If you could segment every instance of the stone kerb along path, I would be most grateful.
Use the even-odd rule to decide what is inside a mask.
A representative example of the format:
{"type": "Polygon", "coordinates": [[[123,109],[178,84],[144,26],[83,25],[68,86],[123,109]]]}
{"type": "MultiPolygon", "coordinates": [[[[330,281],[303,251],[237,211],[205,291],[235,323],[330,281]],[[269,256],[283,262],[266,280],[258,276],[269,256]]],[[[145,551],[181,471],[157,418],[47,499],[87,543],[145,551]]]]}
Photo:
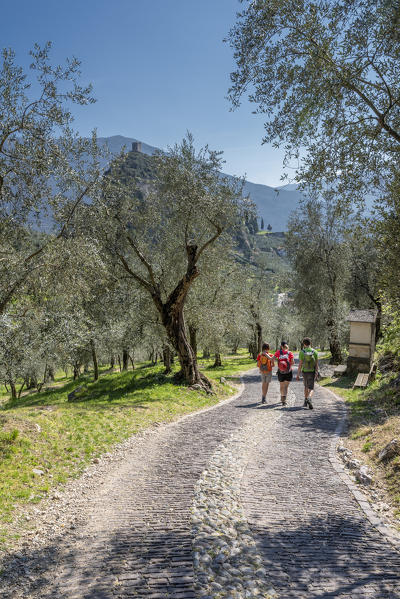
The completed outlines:
{"type": "Polygon", "coordinates": [[[287,408],[280,407],[278,383],[273,381],[266,406],[260,406],[260,377],[253,371],[244,378],[246,388],[239,397],[133,439],[120,459],[107,468],[100,463],[100,475],[84,496],[76,527],[63,535],[47,535],[40,546],[29,553],[29,549],[3,564],[3,577],[0,581],[0,595],[6,599],[129,599],[253,599],[382,598],[399,599],[400,554],[365,517],[354,497],[329,461],[329,452],[338,424],[344,416],[342,403],[320,387],[316,392],[314,411],[302,409],[302,383],[293,383],[287,408]],[[18,565],[18,582],[9,573],[13,563],[18,565]]]}

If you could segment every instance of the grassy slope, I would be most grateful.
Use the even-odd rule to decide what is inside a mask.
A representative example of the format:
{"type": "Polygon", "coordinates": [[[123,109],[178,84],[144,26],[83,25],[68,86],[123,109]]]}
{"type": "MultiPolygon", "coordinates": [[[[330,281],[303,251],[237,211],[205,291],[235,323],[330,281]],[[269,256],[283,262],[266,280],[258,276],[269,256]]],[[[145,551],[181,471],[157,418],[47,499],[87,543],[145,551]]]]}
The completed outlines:
{"type": "Polygon", "coordinates": [[[354,378],[342,377],[336,380],[324,379],[321,384],[331,389],[345,399],[350,409],[350,426],[348,438],[346,444],[362,462],[370,466],[374,473],[374,477],[385,494],[388,503],[393,504],[395,516],[399,519],[399,530],[400,528],[400,455],[383,463],[378,460],[378,453],[394,438],[400,439],[400,388],[392,385],[393,375],[383,377],[379,376],[366,390],[352,389],[354,378]]]}
{"type": "Polygon", "coordinates": [[[38,502],[53,488],[70,478],[78,476],[93,458],[110,449],[112,445],[156,423],[171,421],[184,414],[212,405],[234,393],[235,387],[218,383],[219,377],[232,375],[249,369],[254,365],[254,361],[243,355],[225,359],[222,368],[212,369],[212,360],[199,360],[204,373],[214,380],[215,395],[192,391],[174,382],[172,375],[164,376],[162,366],[138,368],[134,371],[103,374],[97,383],[91,383],[87,376],[75,381],[70,380],[58,388],[45,392],[26,395],[19,400],[2,402],[0,415],[0,544],[8,541],[7,522],[12,522],[17,512],[26,504],[38,502]],[[83,382],[86,388],[83,394],[73,402],[67,402],[67,394],[83,382]],[[32,469],[40,469],[44,474],[35,474],[32,469]]]}

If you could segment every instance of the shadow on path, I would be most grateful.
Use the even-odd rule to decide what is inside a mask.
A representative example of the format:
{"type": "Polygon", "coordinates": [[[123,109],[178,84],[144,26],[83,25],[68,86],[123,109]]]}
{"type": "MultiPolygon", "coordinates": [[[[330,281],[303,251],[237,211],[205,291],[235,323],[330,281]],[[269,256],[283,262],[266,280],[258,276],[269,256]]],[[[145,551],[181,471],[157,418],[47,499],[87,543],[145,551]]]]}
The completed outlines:
{"type": "Polygon", "coordinates": [[[331,599],[370,598],[381,599],[385,598],[400,599],[399,573],[400,569],[400,555],[373,530],[363,517],[359,519],[349,516],[327,514],[312,517],[296,526],[282,526],[274,532],[269,528],[258,526],[256,521],[251,524],[252,531],[257,534],[259,548],[271,583],[278,591],[280,599],[331,599]]]}
{"type": "Polygon", "coordinates": [[[333,469],[329,460],[329,452],[336,430],[344,415],[344,405],[322,389],[317,387],[313,400],[314,410],[303,408],[303,384],[295,383],[290,387],[296,394],[296,406],[289,408],[267,433],[248,465],[242,484],[242,502],[265,568],[281,599],[400,599],[400,554],[367,520],[347,487],[333,469]]]}
{"type": "MultiPolygon", "coordinates": [[[[279,593],[279,599],[400,599],[399,580],[400,556],[371,533],[363,519],[328,514],[311,518],[295,527],[283,527],[274,531],[253,521],[252,530],[257,536],[259,549],[268,580],[279,593]]],[[[93,554],[83,569],[80,552],[75,549],[61,554],[57,541],[32,554],[31,569],[36,562],[34,582],[22,566],[16,574],[21,576],[24,587],[24,598],[34,593],[43,598],[60,599],[123,599],[134,596],[143,599],[148,596],[154,597],[195,599],[190,534],[185,530],[157,531],[147,534],[145,530],[121,529],[117,534],[93,554]],[[57,579],[53,579],[53,560],[59,563],[57,579]]],[[[232,562],[232,566],[239,567],[242,559],[239,553],[232,562]]],[[[8,598],[7,590],[1,587],[4,599],[8,598]]]]}
{"type": "MultiPolygon", "coordinates": [[[[53,543],[25,555],[24,563],[29,564],[29,568],[18,560],[19,554],[10,557],[9,567],[14,567],[14,573],[19,579],[24,598],[32,596],[53,599],[124,599],[133,596],[143,598],[148,596],[177,597],[183,596],[188,599],[194,599],[191,535],[187,530],[153,531],[147,532],[145,528],[127,530],[122,528],[117,534],[102,545],[98,540],[89,539],[93,547],[89,560],[82,547],[80,552],[76,542],[71,546],[75,548],[60,550],[66,540],[60,537],[53,543]],[[54,566],[57,562],[57,575],[54,579],[54,566]]],[[[4,581],[0,576],[0,596],[4,599],[18,597],[13,590],[10,594],[4,581]]]]}

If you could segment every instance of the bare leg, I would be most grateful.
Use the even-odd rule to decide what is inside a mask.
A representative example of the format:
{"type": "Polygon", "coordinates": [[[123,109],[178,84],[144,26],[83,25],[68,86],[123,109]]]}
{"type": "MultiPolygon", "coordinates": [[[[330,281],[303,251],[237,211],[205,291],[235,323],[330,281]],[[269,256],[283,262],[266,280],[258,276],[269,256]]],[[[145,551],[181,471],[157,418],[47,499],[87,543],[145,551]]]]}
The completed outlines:
{"type": "Polygon", "coordinates": [[[286,403],[287,392],[289,383],[289,381],[283,381],[279,383],[281,384],[280,385],[281,401],[284,406],[286,403]]]}
{"type": "Polygon", "coordinates": [[[308,407],[311,409],[313,409],[312,398],[314,390],[307,387],[306,389],[307,397],[306,395],[307,399],[308,407]]]}
{"type": "Polygon", "coordinates": [[[262,397],[265,398],[267,394],[269,385],[269,383],[265,382],[263,382],[262,385],[262,397]]]}

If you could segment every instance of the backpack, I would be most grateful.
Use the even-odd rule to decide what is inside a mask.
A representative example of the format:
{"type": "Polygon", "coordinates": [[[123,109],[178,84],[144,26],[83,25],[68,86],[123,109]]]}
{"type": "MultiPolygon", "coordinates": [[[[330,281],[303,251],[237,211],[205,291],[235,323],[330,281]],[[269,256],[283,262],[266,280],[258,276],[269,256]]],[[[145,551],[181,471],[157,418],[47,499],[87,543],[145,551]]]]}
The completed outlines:
{"type": "Polygon", "coordinates": [[[305,349],[304,347],[303,352],[304,356],[303,363],[302,367],[303,371],[314,371],[315,369],[316,360],[315,351],[312,347],[305,349]]]}
{"type": "Polygon", "coordinates": [[[291,368],[289,356],[289,352],[284,353],[280,348],[279,352],[280,352],[278,359],[278,368],[279,372],[283,373],[287,373],[290,372],[291,368]]]}
{"type": "Polygon", "coordinates": [[[272,359],[268,353],[260,353],[259,366],[261,372],[271,372],[272,370],[272,359]]]}

